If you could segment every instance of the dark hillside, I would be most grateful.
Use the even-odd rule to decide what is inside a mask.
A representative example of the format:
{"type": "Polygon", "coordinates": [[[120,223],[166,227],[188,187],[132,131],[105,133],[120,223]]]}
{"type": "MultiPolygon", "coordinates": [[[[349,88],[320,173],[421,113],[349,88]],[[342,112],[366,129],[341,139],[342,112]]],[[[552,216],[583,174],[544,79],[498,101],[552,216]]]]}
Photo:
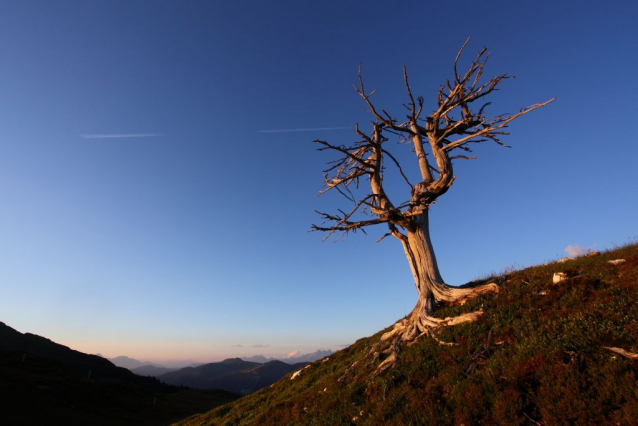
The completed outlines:
{"type": "Polygon", "coordinates": [[[129,371],[115,366],[107,360],[97,356],[84,354],[39,336],[20,333],[0,322],[0,415],[0,424],[16,426],[23,425],[165,425],[184,417],[236,399],[235,395],[220,390],[210,391],[183,389],[161,383],[156,379],[137,376],[129,371]]]}
{"type": "Polygon", "coordinates": [[[93,376],[97,376],[105,379],[120,380],[159,390],[169,389],[154,378],[141,377],[124,368],[116,366],[108,360],[96,355],[91,355],[79,352],[40,336],[29,333],[20,333],[0,321],[0,351],[20,351],[26,353],[28,358],[31,355],[37,355],[59,361],[64,365],[93,376]]]}
{"type": "Polygon", "coordinates": [[[465,305],[441,309],[437,314],[443,317],[483,308],[486,314],[478,321],[444,329],[439,335],[440,341],[456,344],[448,347],[428,337],[402,349],[397,366],[382,377],[374,377],[374,365],[369,365],[368,350],[383,332],[358,341],[350,347],[312,364],[291,381],[291,373],[272,386],[211,411],[182,421],[180,425],[349,425],[353,424],[434,425],[514,425],[635,424],[638,417],[638,361],[609,350],[612,346],[634,353],[638,352],[638,246],[632,245],[598,255],[529,268],[489,279],[501,285],[501,293],[470,301],[465,305]],[[566,274],[566,279],[554,285],[552,276],[560,271],[566,274]],[[623,263],[611,264],[614,259],[626,259],[623,263]]]}

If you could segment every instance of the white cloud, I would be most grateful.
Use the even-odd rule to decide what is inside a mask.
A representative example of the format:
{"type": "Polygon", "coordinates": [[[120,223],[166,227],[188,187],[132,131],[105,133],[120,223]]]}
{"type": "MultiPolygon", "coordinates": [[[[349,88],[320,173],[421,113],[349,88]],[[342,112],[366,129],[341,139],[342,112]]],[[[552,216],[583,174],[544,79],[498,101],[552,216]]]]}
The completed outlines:
{"type": "Polygon", "coordinates": [[[569,245],[564,249],[568,256],[572,257],[576,257],[584,255],[590,252],[593,248],[593,246],[587,247],[584,248],[577,245],[569,245]]]}
{"type": "Polygon", "coordinates": [[[240,344],[234,344],[232,345],[230,346],[232,347],[241,348],[244,346],[240,344]]]}
{"type": "Polygon", "coordinates": [[[81,138],[86,139],[100,139],[121,138],[138,138],[159,137],[163,135],[156,133],[123,133],[119,134],[113,133],[111,134],[84,134],[80,135],[81,138]]]}
{"type": "Polygon", "coordinates": [[[349,126],[347,127],[334,127],[312,128],[304,128],[288,129],[266,130],[259,130],[256,132],[263,133],[271,133],[294,132],[316,131],[337,130],[350,129],[353,127],[349,126]]]}
{"type": "Polygon", "coordinates": [[[255,344],[250,347],[254,348],[265,348],[269,346],[268,344],[255,344]]]}
{"type": "Polygon", "coordinates": [[[287,359],[295,357],[299,355],[299,351],[297,350],[290,352],[285,358],[287,359]]]}

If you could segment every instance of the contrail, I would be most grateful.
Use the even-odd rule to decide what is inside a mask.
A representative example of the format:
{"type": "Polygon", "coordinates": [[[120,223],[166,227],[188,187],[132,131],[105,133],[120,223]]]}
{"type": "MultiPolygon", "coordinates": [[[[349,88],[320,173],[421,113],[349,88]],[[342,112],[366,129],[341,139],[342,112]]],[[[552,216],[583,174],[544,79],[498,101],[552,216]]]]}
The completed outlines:
{"type": "Polygon", "coordinates": [[[256,132],[263,133],[270,133],[293,132],[316,131],[336,130],[349,129],[353,128],[351,127],[353,126],[350,126],[346,127],[334,127],[312,128],[289,129],[269,130],[259,130],[256,132]]]}
{"type": "Polygon", "coordinates": [[[86,139],[97,139],[118,138],[136,138],[155,137],[159,137],[163,135],[156,133],[126,133],[124,134],[84,134],[80,135],[81,138],[86,139]]]}

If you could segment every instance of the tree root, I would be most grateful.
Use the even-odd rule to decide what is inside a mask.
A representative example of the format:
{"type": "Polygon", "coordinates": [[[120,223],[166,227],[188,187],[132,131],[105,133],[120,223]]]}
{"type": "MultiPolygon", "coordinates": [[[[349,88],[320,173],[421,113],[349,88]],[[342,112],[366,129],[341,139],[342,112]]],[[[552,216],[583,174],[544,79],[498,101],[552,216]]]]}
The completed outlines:
{"type": "Polygon", "coordinates": [[[630,352],[621,348],[615,347],[605,347],[603,348],[623,356],[624,357],[630,359],[638,359],[638,353],[636,353],[630,352]]]}
{"type": "MultiPolygon", "coordinates": [[[[392,328],[381,336],[378,342],[372,345],[368,353],[370,360],[363,368],[366,372],[377,363],[371,378],[378,377],[392,368],[397,362],[402,347],[411,345],[424,337],[430,337],[440,345],[451,346],[456,346],[456,343],[446,342],[439,339],[438,334],[443,328],[476,321],[485,313],[481,310],[467,313],[452,317],[438,318],[430,315],[425,307],[425,300],[421,299],[417,305],[410,314],[395,323],[392,328]]],[[[478,296],[490,293],[497,293],[501,290],[495,282],[481,286],[468,288],[449,287],[446,291],[446,299],[437,301],[450,305],[463,303],[478,296]]],[[[350,366],[338,380],[340,382],[347,380],[349,374],[358,369],[362,362],[357,361],[350,366]]],[[[489,349],[491,343],[491,332],[486,345],[489,349]]],[[[501,341],[493,344],[502,344],[501,341]]]]}
{"type": "Polygon", "coordinates": [[[500,293],[500,287],[495,283],[488,283],[480,286],[467,288],[459,287],[448,287],[443,291],[435,292],[435,296],[437,296],[437,300],[443,301],[448,303],[451,305],[463,305],[468,301],[480,296],[491,293],[500,293]]]}
{"type": "MultiPolygon", "coordinates": [[[[371,349],[372,363],[384,358],[376,369],[375,376],[382,374],[392,368],[397,362],[402,345],[411,345],[426,335],[441,345],[452,346],[457,344],[440,340],[437,335],[442,328],[476,321],[484,314],[482,310],[467,313],[452,317],[438,318],[430,316],[421,301],[412,312],[405,318],[395,323],[391,330],[383,334],[378,342],[371,349]]],[[[445,301],[452,304],[463,304],[468,300],[489,293],[497,293],[501,290],[495,282],[477,287],[471,288],[458,288],[450,287],[445,301]]]]}
{"type": "Polygon", "coordinates": [[[372,359],[371,364],[383,357],[383,361],[376,368],[375,376],[382,374],[394,366],[399,356],[400,348],[404,345],[411,345],[423,337],[428,336],[432,338],[441,345],[452,346],[456,345],[455,343],[445,342],[438,338],[437,333],[441,328],[476,321],[483,315],[483,311],[477,311],[443,319],[430,316],[421,310],[412,312],[412,314],[396,323],[391,330],[382,335],[378,343],[373,346],[370,352],[372,359]]]}

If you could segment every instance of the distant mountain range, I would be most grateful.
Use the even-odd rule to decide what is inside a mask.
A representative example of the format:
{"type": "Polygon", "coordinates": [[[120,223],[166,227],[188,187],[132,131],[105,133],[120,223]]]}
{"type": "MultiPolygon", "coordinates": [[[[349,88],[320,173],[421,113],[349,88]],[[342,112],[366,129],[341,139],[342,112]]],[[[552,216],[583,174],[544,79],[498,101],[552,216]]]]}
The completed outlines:
{"type": "Polygon", "coordinates": [[[61,424],[70,425],[148,425],[167,424],[190,415],[233,400],[236,396],[224,391],[209,391],[182,389],[162,383],[155,378],[139,376],[124,368],[118,367],[106,359],[96,355],[88,355],[33,334],[18,332],[0,321],[0,393],[2,397],[1,423],[9,425],[61,424]]]}
{"type": "Polygon", "coordinates": [[[161,367],[154,365],[144,365],[139,367],[130,369],[133,373],[142,376],[148,376],[157,377],[167,373],[179,370],[178,368],[173,368],[161,367]]]}
{"type": "MultiPolygon", "coordinates": [[[[161,363],[140,360],[124,356],[118,356],[118,357],[108,359],[117,366],[126,368],[138,375],[158,377],[163,374],[181,369],[185,367],[197,367],[205,363],[197,363],[191,360],[173,361],[166,361],[161,363]]],[[[238,357],[247,362],[265,363],[276,360],[289,364],[305,363],[312,362],[335,353],[331,350],[318,350],[311,353],[292,356],[281,358],[266,357],[262,355],[258,355],[250,357],[238,357]]]]}
{"type": "Polygon", "coordinates": [[[284,358],[267,358],[263,355],[259,355],[250,357],[241,357],[242,360],[251,362],[255,362],[264,363],[275,360],[281,361],[289,364],[306,363],[310,363],[330,355],[334,353],[333,351],[328,349],[329,350],[318,350],[314,352],[306,354],[291,356],[284,358]]]}
{"type": "Polygon", "coordinates": [[[124,356],[111,359],[114,363],[124,366],[130,366],[130,371],[141,376],[152,376],[167,384],[190,387],[196,389],[221,389],[235,394],[244,395],[252,393],[277,381],[288,373],[299,369],[308,363],[332,354],[332,350],[319,350],[312,353],[280,359],[268,358],[261,355],[244,359],[236,358],[227,359],[221,362],[190,366],[181,369],[164,367],[158,364],[151,363],[145,364],[141,361],[124,356]]]}
{"type": "Polygon", "coordinates": [[[120,356],[108,359],[117,366],[129,369],[130,370],[144,366],[148,365],[161,366],[148,361],[142,361],[124,356],[120,356]]]}
{"type": "Polygon", "coordinates": [[[120,367],[126,368],[130,370],[133,370],[141,367],[152,366],[159,368],[174,370],[186,367],[192,367],[204,364],[200,362],[199,363],[192,360],[171,360],[163,361],[161,364],[149,361],[145,361],[132,358],[125,356],[119,356],[114,358],[109,359],[112,363],[120,367]]]}
{"type": "Polygon", "coordinates": [[[164,383],[196,389],[218,389],[240,395],[252,393],[277,381],[290,372],[300,369],[307,364],[330,355],[334,352],[330,350],[318,350],[312,353],[290,356],[284,359],[268,358],[262,355],[242,359],[238,358],[227,359],[221,362],[202,364],[195,364],[182,368],[171,368],[160,364],[142,361],[125,356],[120,356],[110,359],[114,364],[123,367],[140,376],[151,376],[164,383]]]}
{"type": "Polygon", "coordinates": [[[157,378],[165,383],[182,386],[186,386],[197,389],[220,389],[240,395],[250,394],[277,381],[290,372],[300,369],[308,363],[289,364],[281,361],[275,360],[263,363],[245,361],[239,358],[232,358],[221,362],[205,364],[197,367],[189,367],[161,375],[157,378]]]}
{"type": "Polygon", "coordinates": [[[262,355],[245,358],[232,358],[219,362],[214,362],[206,364],[197,364],[179,369],[166,367],[159,364],[142,361],[124,356],[110,359],[114,364],[129,368],[132,372],[141,376],[154,376],[162,382],[178,386],[184,386],[196,389],[220,389],[240,395],[247,395],[274,383],[292,371],[298,370],[307,364],[332,354],[332,350],[319,350],[311,353],[293,356],[284,359],[268,358],[262,355]]]}

